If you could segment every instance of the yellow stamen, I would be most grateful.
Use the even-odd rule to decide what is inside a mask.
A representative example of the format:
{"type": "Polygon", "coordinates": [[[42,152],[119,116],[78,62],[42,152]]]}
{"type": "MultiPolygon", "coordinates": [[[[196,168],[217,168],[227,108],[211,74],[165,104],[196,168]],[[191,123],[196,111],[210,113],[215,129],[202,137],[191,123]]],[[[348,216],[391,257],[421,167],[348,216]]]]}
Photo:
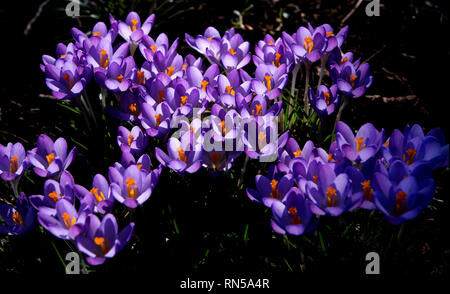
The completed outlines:
{"type": "Polygon", "coordinates": [[[124,76],[121,74],[117,76],[117,81],[118,79],[119,83],[122,83],[124,76]]]}
{"type": "Polygon", "coordinates": [[[358,152],[362,151],[360,150],[363,149],[365,145],[363,147],[364,138],[362,137],[358,137],[360,138],[355,139],[356,144],[357,142],[356,151],[358,152]]]}
{"type": "Polygon", "coordinates": [[[109,245],[107,240],[102,237],[95,237],[94,239],[94,243],[100,247],[103,254],[106,254],[109,250],[109,245]]]}
{"type": "Polygon", "coordinates": [[[127,137],[130,138],[126,141],[128,141],[128,146],[132,146],[130,145],[132,144],[134,140],[134,136],[131,134],[127,137]]]}
{"type": "Polygon", "coordinates": [[[98,188],[93,187],[90,191],[95,197],[97,201],[97,202],[101,202],[101,201],[105,200],[104,194],[102,192],[98,193],[98,188]]]}
{"type": "Polygon", "coordinates": [[[407,195],[405,192],[401,191],[399,191],[396,196],[395,203],[395,212],[399,215],[403,214],[406,210],[407,200],[407,195]]]}
{"type": "Polygon", "coordinates": [[[301,223],[301,219],[299,215],[298,216],[298,211],[296,207],[293,206],[288,209],[288,215],[289,213],[292,217],[291,220],[291,224],[294,225],[302,224],[301,223]]]}
{"type": "Polygon", "coordinates": [[[73,89],[72,88],[75,83],[75,78],[73,78],[73,84],[70,80],[70,75],[67,73],[65,73],[63,79],[64,77],[65,82],[66,81],[69,88],[69,89],[73,89]]]}
{"type": "Polygon", "coordinates": [[[262,130],[261,132],[259,132],[258,136],[258,140],[259,148],[260,150],[264,148],[263,147],[267,144],[266,135],[262,130]]]}
{"type": "Polygon", "coordinates": [[[93,32],[92,35],[94,36],[101,37],[100,32],[93,32]]]}
{"type": "Polygon", "coordinates": [[[232,87],[233,86],[226,86],[226,90],[227,94],[231,94],[231,95],[235,96],[235,92],[232,87]]]}
{"type": "Polygon", "coordinates": [[[62,216],[62,218],[68,230],[69,228],[70,230],[70,227],[76,224],[76,220],[75,217],[73,217],[65,212],[64,212],[62,216]]]}
{"type": "Polygon", "coordinates": [[[181,101],[180,106],[184,106],[186,103],[188,99],[188,97],[186,96],[182,96],[180,97],[181,101]]]}
{"type": "Polygon", "coordinates": [[[307,53],[311,53],[311,52],[313,48],[313,41],[311,37],[307,37],[303,40],[305,41],[303,45],[304,49],[307,50],[307,53]]]}
{"type": "Polygon", "coordinates": [[[336,191],[337,190],[331,187],[328,187],[326,192],[327,198],[327,206],[330,207],[335,207],[337,205],[338,201],[336,191]]]}
{"type": "Polygon", "coordinates": [[[330,94],[329,92],[325,92],[323,93],[325,98],[326,104],[328,106],[330,102],[330,94]]]}
{"type": "Polygon", "coordinates": [[[187,162],[187,158],[184,151],[180,146],[179,148],[178,146],[177,151],[179,155],[179,160],[180,160],[186,163],[187,162]]]}
{"type": "Polygon", "coordinates": [[[271,195],[270,193],[271,198],[278,199],[279,201],[279,192],[277,188],[278,182],[277,180],[273,179],[270,184],[271,184],[271,195]]]}
{"type": "Polygon", "coordinates": [[[131,178],[126,179],[127,189],[127,193],[128,197],[132,199],[136,199],[137,195],[137,188],[136,183],[133,178],[129,177],[131,178]]]}
{"type": "Polygon", "coordinates": [[[166,74],[170,77],[173,73],[175,69],[175,67],[168,67],[165,71],[166,74]]]}
{"type": "Polygon", "coordinates": [[[53,161],[55,157],[54,154],[54,153],[51,153],[46,156],[46,160],[47,160],[49,166],[53,161]]]}
{"type": "Polygon", "coordinates": [[[300,150],[298,150],[294,152],[293,153],[295,157],[299,157],[302,153],[302,150],[298,149],[300,150]]]}
{"type": "Polygon", "coordinates": [[[107,51],[103,49],[100,51],[101,57],[100,66],[104,68],[106,68],[108,66],[109,62],[109,57],[105,58],[107,54],[107,51]]]}
{"type": "Polygon", "coordinates": [[[374,191],[370,186],[371,181],[370,180],[366,180],[362,182],[361,183],[363,191],[364,197],[365,200],[372,201],[372,198],[374,191]]]}
{"type": "Polygon", "coordinates": [[[161,122],[161,118],[162,116],[161,114],[158,114],[154,115],[154,116],[156,120],[156,125],[158,128],[161,122]]]}
{"type": "Polygon", "coordinates": [[[206,91],[206,87],[209,83],[209,82],[205,80],[201,82],[201,84],[203,91],[207,92],[206,91]]]}
{"type": "Polygon", "coordinates": [[[411,148],[410,148],[405,151],[405,152],[408,157],[407,160],[405,154],[403,156],[403,161],[405,161],[407,165],[412,165],[410,164],[414,163],[415,156],[417,153],[415,149],[411,148]]]}
{"type": "Polygon", "coordinates": [[[138,83],[142,85],[143,83],[144,85],[144,73],[143,71],[139,71],[138,69],[137,74],[138,83]]]}
{"type": "Polygon", "coordinates": [[[18,211],[17,211],[12,214],[12,218],[15,224],[18,225],[24,226],[24,223],[22,218],[18,211]]]}
{"type": "Polygon", "coordinates": [[[266,86],[268,91],[271,91],[272,88],[271,83],[271,78],[273,77],[269,76],[264,76],[266,86]]]}
{"type": "Polygon", "coordinates": [[[136,29],[136,25],[140,22],[138,20],[132,19],[131,22],[133,24],[132,29],[133,33],[136,29]]]}
{"type": "Polygon", "coordinates": [[[136,103],[131,104],[129,105],[129,109],[132,115],[137,116],[141,113],[140,112],[138,108],[137,107],[136,103]]]}
{"type": "Polygon", "coordinates": [[[230,48],[229,51],[230,54],[235,55],[236,53],[236,51],[232,48],[230,48]]]}
{"type": "Polygon", "coordinates": [[[160,104],[165,98],[165,91],[163,90],[159,90],[158,92],[157,90],[157,95],[158,95],[157,99],[157,103],[160,104]]]}
{"type": "Polygon", "coordinates": [[[18,168],[18,157],[14,155],[10,160],[10,170],[12,174],[15,174],[17,172],[18,168]]]}

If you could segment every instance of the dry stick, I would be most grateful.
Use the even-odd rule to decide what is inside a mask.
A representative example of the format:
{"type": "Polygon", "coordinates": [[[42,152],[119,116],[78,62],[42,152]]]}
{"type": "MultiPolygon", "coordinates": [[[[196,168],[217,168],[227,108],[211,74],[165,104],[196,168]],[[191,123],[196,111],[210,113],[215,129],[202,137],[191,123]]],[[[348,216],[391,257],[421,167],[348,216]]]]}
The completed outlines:
{"type": "Polygon", "coordinates": [[[31,29],[33,24],[41,14],[45,5],[49,3],[48,2],[51,0],[47,0],[40,4],[40,5],[35,15],[28,23],[25,30],[24,29],[24,34],[26,37],[29,33],[31,29]]]}
{"type": "Polygon", "coordinates": [[[342,25],[351,17],[358,7],[362,4],[363,0],[358,0],[358,1],[352,10],[345,16],[341,22],[341,26],[342,25]]]}

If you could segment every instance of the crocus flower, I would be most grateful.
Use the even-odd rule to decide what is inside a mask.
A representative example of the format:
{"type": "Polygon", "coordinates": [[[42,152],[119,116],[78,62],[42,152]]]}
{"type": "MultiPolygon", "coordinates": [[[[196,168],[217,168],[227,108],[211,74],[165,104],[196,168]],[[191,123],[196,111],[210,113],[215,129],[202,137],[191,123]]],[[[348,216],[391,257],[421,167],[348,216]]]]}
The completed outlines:
{"type": "Polygon", "coordinates": [[[92,188],[88,190],[82,186],[78,185],[74,185],[74,189],[79,199],[83,199],[87,194],[91,194],[94,196],[95,202],[94,212],[97,212],[103,214],[109,213],[112,209],[115,199],[112,195],[111,191],[110,186],[108,182],[104,176],[100,174],[96,174],[93,179],[92,188]]]}
{"type": "Polygon", "coordinates": [[[111,41],[105,38],[106,39],[101,39],[97,46],[92,46],[86,50],[87,54],[86,58],[87,62],[93,66],[94,70],[103,69],[107,69],[111,63],[119,58],[124,58],[128,55],[129,47],[128,43],[124,43],[113,49],[111,41]]]}
{"type": "Polygon", "coordinates": [[[203,150],[202,155],[202,160],[203,166],[208,168],[213,172],[218,172],[228,170],[232,167],[233,161],[242,153],[239,151],[234,152],[232,151],[217,151],[213,150],[209,152],[203,150]]]}
{"type": "Polygon", "coordinates": [[[317,93],[314,93],[313,89],[309,87],[309,91],[308,95],[310,103],[313,109],[322,117],[329,115],[333,113],[337,107],[339,103],[339,96],[337,92],[338,89],[336,85],[332,85],[329,90],[325,85],[320,85],[318,89],[317,93]]]}
{"type": "Polygon", "coordinates": [[[326,33],[324,27],[319,27],[313,32],[304,27],[300,27],[295,34],[291,36],[284,32],[283,33],[283,39],[288,46],[291,46],[292,51],[296,58],[296,63],[299,63],[299,61],[304,61],[310,63],[312,63],[320,59],[327,47],[326,37],[326,33]]]}
{"type": "Polygon", "coordinates": [[[6,146],[0,145],[0,175],[3,180],[8,181],[12,181],[18,179],[30,165],[27,159],[26,152],[22,144],[18,143],[13,144],[9,142],[6,146]]]}
{"type": "Polygon", "coordinates": [[[124,152],[130,152],[135,155],[138,156],[142,154],[146,147],[148,142],[148,138],[141,130],[138,126],[134,126],[130,131],[123,126],[119,126],[118,131],[117,142],[123,153],[124,152]]]}
{"type": "Polygon", "coordinates": [[[63,171],[60,178],[59,182],[52,179],[45,181],[44,186],[44,191],[43,195],[31,195],[29,198],[30,202],[33,206],[33,207],[39,211],[46,211],[47,214],[52,215],[56,215],[56,205],[59,200],[64,199],[68,201],[69,203],[74,204],[75,197],[74,196],[74,188],[75,184],[72,175],[67,171],[63,171]]]}
{"type": "Polygon", "coordinates": [[[331,66],[330,73],[333,82],[337,84],[339,90],[346,96],[352,98],[357,98],[362,96],[371,85],[374,77],[370,75],[370,66],[367,62],[357,67],[350,62],[346,62],[341,68],[336,64],[331,66]]]}
{"type": "Polygon", "coordinates": [[[94,75],[96,80],[98,84],[114,93],[124,92],[128,90],[131,86],[131,76],[133,71],[136,67],[133,57],[129,56],[125,58],[118,58],[112,61],[106,69],[101,67],[97,68],[94,75]]]}
{"type": "Polygon", "coordinates": [[[61,67],[52,64],[48,64],[45,66],[46,82],[47,86],[52,92],[53,97],[57,99],[68,99],[78,97],[85,88],[90,80],[92,75],[92,71],[91,66],[87,65],[86,66],[78,65],[71,61],[66,61],[61,67]]]}
{"type": "Polygon", "coordinates": [[[117,119],[125,121],[129,121],[135,123],[139,122],[141,114],[141,104],[142,102],[138,95],[133,92],[128,91],[120,94],[120,103],[121,109],[114,108],[108,105],[106,109],[111,115],[117,119]]]}
{"type": "Polygon", "coordinates": [[[190,67],[187,69],[186,76],[187,80],[191,86],[196,87],[201,90],[200,93],[200,102],[206,99],[208,101],[215,101],[216,94],[214,93],[217,86],[217,77],[220,73],[219,67],[216,64],[212,64],[203,74],[198,68],[194,67],[190,67]]]}
{"type": "Polygon", "coordinates": [[[27,155],[30,162],[34,167],[34,170],[37,175],[43,177],[58,177],[60,173],[68,168],[76,154],[76,150],[75,146],[67,155],[67,141],[63,138],[58,138],[54,143],[46,134],[41,134],[37,140],[37,147],[28,152],[27,155]]]}
{"type": "Polygon", "coordinates": [[[15,235],[21,235],[26,233],[34,229],[36,222],[36,212],[34,208],[29,205],[26,195],[22,192],[16,200],[16,209],[6,204],[0,203],[0,216],[3,220],[5,224],[4,225],[0,224],[0,234],[15,235]]]}
{"type": "Polygon", "coordinates": [[[87,255],[86,259],[89,264],[94,265],[99,265],[104,263],[106,259],[114,257],[129,241],[134,231],[134,222],[129,223],[119,234],[117,222],[113,214],[109,214],[105,215],[101,222],[95,214],[90,214],[87,218],[85,224],[85,232],[76,238],[76,244],[78,249],[87,255]]]}
{"type": "Polygon", "coordinates": [[[305,198],[304,196],[297,188],[293,187],[288,192],[285,197],[285,201],[274,200],[271,207],[274,218],[271,222],[272,229],[279,234],[283,234],[300,235],[314,231],[317,226],[318,222],[312,222],[312,214],[309,208],[310,204],[310,200],[305,198]]]}
{"type": "Polygon", "coordinates": [[[164,153],[160,148],[156,147],[155,150],[155,155],[162,165],[170,168],[178,173],[195,173],[201,166],[201,149],[199,148],[190,145],[190,134],[186,133],[183,138],[187,138],[187,140],[181,139],[181,141],[176,138],[172,137],[168,140],[167,148],[168,154],[164,153]]]}
{"type": "Polygon", "coordinates": [[[374,188],[373,177],[374,173],[376,172],[378,167],[377,160],[373,157],[362,164],[361,170],[360,170],[353,166],[348,166],[345,171],[345,172],[349,177],[352,183],[352,201],[360,207],[364,209],[372,210],[376,208],[376,207],[373,201],[374,188]],[[361,201],[357,200],[361,198],[361,201]]]}
{"type": "Polygon", "coordinates": [[[156,169],[149,173],[142,172],[136,165],[132,165],[124,170],[123,174],[118,173],[111,168],[110,169],[110,173],[114,173],[114,180],[111,184],[111,188],[112,194],[117,201],[132,209],[136,208],[138,205],[142,205],[151,195],[158,182],[161,168],[156,169]]]}
{"type": "Polygon", "coordinates": [[[139,15],[135,12],[130,12],[127,17],[125,22],[119,21],[118,27],[119,33],[123,38],[125,40],[129,43],[136,46],[141,40],[144,35],[148,35],[154,23],[155,18],[154,14],[150,15],[142,24],[139,15]]]}
{"type": "Polygon", "coordinates": [[[419,182],[414,176],[409,176],[400,181],[398,184],[392,183],[388,176],[383,173],[377,172],[374,176],[375,191],[374,196],[374,201],[378,209],[382,212],[389,223],[397,225],[414,218],[419,214],[421,210],[425,208],[432,199],[434,191],[434,180],[430,178],[419,182]]]}
{"type": "Polygon", "coordinates": [[[282,178],[277,177],[277,178],[270,179],[262,175],[257,175],[255,179],[257,190],[249,188],[247,190],[247,196],[253,201],[261,203],[270,208],[275,200],[283,201],[286,194],[291,188],[294,184],[292,175],[288,174],[281,177],[282,178]]]}
{"type": "Polygon", "coordinates": [[[265,94],[271,101],[279,97],[286,84],[288,80],[288,77],[286,73],[286,66],[283,64],[278,67],[272,65],[260,64],[257,68],[255,72],[255,79],[252,81],[251,86],[252,90],[259,95],[265,94]]]}
{"type": "Polygon", "coordinates": [[[155,104],[155,108],[148,103],[142,103],[141,107],[142,109],[142,114],[141,125],[145,130],[147,135],[160,138],[168,134],[170,130],[170,124],[172,117],[172,113],[170,107],[167,102],[163,101],[163,102],[156,105],[155,104]]]}
{"type": "Polygon", "coordinates": [[[267,34],[264,38],[264,40],[259,41],[255,47],[255,54],[257,54],[253,56],[253,62],[257,67],[261,64],[271,64],[279,68],[284,63],[289,72],[291,67],[294,61],[291,50],[290,48],[286,46],[281,37],[275,41],[272,36],[267,34]]]}
{"type": "Polygon", "coordinates": [[[55,236],[62,239],[73,240],[83,231],[86,218],[89,214],[93,212],[94,204],[93,195],[87,194],[80,203],[80,209],[77,211],[73,204],[65,199],[59,200],[56,204],[56,215],[51,214],[46,210],[42,210],[38,212],[38,219],[40,224],[47,230],[55,236]]]}
{"type": "Polygon", "coordinates": [[[208,48],[213,52],[219,52],[221,45],[221,37],[219,32],[213,27],[209,27],[205,30],[204,35],[199,35],[195,38],[186,33],[185,36],[186,41],[193,49],[197,50],[200,54],[206,55],[208,48]]]}
{"type": "MultiPolygon", "coordinates": [[[[319,27],[319,28],[323,28],[325,32],[327,47],[324,51],[328,53],[330,52],[336,48],[340,48],[345,40],[347,36],[348,32],[348,26],[343,27],[336,35],[334,34],[333,29],[329,24],[324,24],[319,27]]],[[[314,33],[316,29],[314,29],[308,22],[308,28],[312,35],[314,33]]]]}
{"type": "Polygon", "coordinates": [[[244,120],[249,119],[252,115],[253,117],[260,116],[264,116],[268,114],[275,116],[278,116],[282,108],[282,101],[276,102],[268,109],[267,100],[264,95],[255,95],[251,101],[250,106],[246,103],[241,102],[241,106],[239,110],[240,115],[244,120]]]}
{"type": "Polygon", "coordinates": [[[227,76],[223,75],[218,75],[218,96],[215,100],[227,108],[237,108],[241,105],[246,102],[243,98],[244,98],[249,94],[250,86],[250,81],[241,83],[238,71],[233,69],[227,76]]]}
{"type": "MultiPolygon", "coordinates": [[[[227,72],[229,72],[234,69],[238,69],[242,68],[250,62],[251,58],[251,54],[249,51],[249,42],[243,40],[242,36],[239,34],[229,34],[225,33],[224,37],[222,39],[222,43],[220,53],[220,58],[221,64],[227,72]]],[[[212,51],[207,48],[207,56],[211,58],[212,55],[208,53],[212,51]]]]}
{"type": "Polygon", "coordinates": [[[319,166],[317,177],[317,184],[308,180],[306,187],[307,197],[313,202],[310,208],[312,212],[318,215],[322,215],[329,214],[327,215],[337,216],[346,211],[354,205],[350,194],[351,186],[348,175],[344,173],[342,174],[336,175],[332,168],[328,165],[324,164],[319,166]]]}
{"type": "Polygon", "coordinates": [[[384,139],[384,129],[380,132],[370,123],[366,123],[360,128],[355,136],[350,128],[344,122],[338,122],[336,125],[336,140],[338,145],[344,156],[351,161],[356,162],[363,162],[374,156],[378,151],[384,139]]]}

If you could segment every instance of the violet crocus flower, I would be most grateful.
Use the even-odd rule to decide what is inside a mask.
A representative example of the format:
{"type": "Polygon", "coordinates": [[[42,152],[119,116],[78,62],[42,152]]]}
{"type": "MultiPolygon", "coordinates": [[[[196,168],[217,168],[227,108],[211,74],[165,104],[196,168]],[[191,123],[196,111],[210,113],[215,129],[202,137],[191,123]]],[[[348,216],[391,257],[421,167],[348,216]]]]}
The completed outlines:
{"type": "Polygon", "coordinates": [[[207,55],[207,48],[213,52],[219,52],[221,47],[221,37],[219,32],[213,27],[209,27],[205,30],[204,35],[199,35],[195,38],[186,33],[185,36],[186,42],[194,49],[203,55],[207,55]]]}
{"type": "Polygon", "coordinates": [[[130,131],[123,126],[119,126],[118,131],[117,142],[123,153],[124,152],[130,152],[136,156],[140,156],[146,148],[148,142],[148,138],[142,131],[138,126],[134,126],[130,131]]]}
{"type": "MultiPolygon", "coordinates": [[[[347,36],[348,32],[348,26],[343,27],[335,36],[333,28],[328,24],[324,24],[319,27],[319,28],[323,28],[325,34],[327,46],[325,50],[325,52],[329,53],[330,52],[336,48],[340,48],[345,40],[347,36]]],[[[312,35],[313,34],[317,28],[315,30],[308,22],[308,28],[312,35]]]]}
{"type": "Polygon", "coordinates": [[[258,116],[264,116],[268,114],[276,116],[281,112],[282,106],[282,101],[276,102],[268,109],[267,100],[264,95],[255,95],[251,101],[250,106],[245,101],[241,102],[241,106],[239,109],[239,113],[243,120],[258,116]]]}
{"type": "Polygon", "coordinates": [[[288,78],[286,71],[286,65],[283,64],[278,67],[272,65],[260,64],[257,68],[255,72],[255,79],[251,82],[251,87],[254,92],[259,95],[266,95],[271,101],[279,97],[287,82],[288,78]]]}
{"type": "Polygon", "coordinates": [[[101,67],[96,68],[94,75],[95,79],[98,84],[114,93],[124,92],[128,90],[131,86],[131,76],[133,71],[136,67],[133,57],[129,56],[125,58],[118,58],[112,61],[106,69],[101,67]]]}
{"type": "Polygon", "coordinates": [[[313,89],[309,87],[309,94],[308,92],[309,100],[310,104],[315,111],[316,111],[319,116],[323,117],[332,114],[335,110],[339,104],[339,100],[338,89],[337,85],[332,85],[329,90],[325,85],[321,85],[318,89],[317,93],[314,93],[313,89]]]}
{"type": "Polygon", "coordinates": [[[141,125],[145,130],[147,135],[160,138],[168,134],[170,130],[170,124],[172,117],[172,113],[170,107],[166,101],[161,102],[163,103],[155,104],[155,108],[148,103],[142,103],[141,107],[142,111],[141,125]]]}
{"type": "Polygon", "coordinates": [[[197,87],[200,91],[200,102],[206,100],[210,102],[214,102],[217,95],[216,91],[217,83],[217,78],[220,73],[219,67],[215,64],[212,64],[203,74],[198,68],[194,67],[188,67],[186,74],[186,78],[189,83],[189,85],[193,87],[197,87]]]}
{"type": "Polygon", "coordinates": [[[333,82],[337,84],[339,90],[346,96],[350,98],[358,98],[362,96],[371,85],[374,77],[370,75],[370,66],[367,62],[357,67],[350,62],[346,62],[341,68],[336,64],[331,66],[330,73],[333,82]]]}
{"type": "Polygon", "coordinates": [[[83,232],[85,219],[88,215],[93,212],[94,204],[94,200],[92,195],[88,194],[80,201],[80,209],[77,211],[73,204],[65,199],[59,200],[56,204],[56,215],[51,214],[46,210],[40,210],[38,213],[38,218],[39,222],[44,228],[55,236],[61,239],[71,240],[75,240],[76,237],[83,232]]]}
{"type": "Polygon", "coordinates": [[[0,145],[0,175],[2,179],[6,181],[11,181],[16,180],[29,168],[29,163],[27,158],[25,149],[21,143],[17,143],[13,144],[9,142],[6,146],[0,145]]]}
{"type": "Polygon", "coordinates": [[[293,235],[300,235],[314,231],[319,221],[312,222],[312,214],[310,210],[310,200],[305,198],[304,196],[297,188],[293,187],[287,193],[284,201],[275,200],[271,207],[274,218],[271,222],[272,229],[276,232],[283,235],[287,233],[293,235]]]}
{"type": "Polygon", "coordinates": [[[76,194],[79,199],[83,199],[87,194],[91,194],[94,196],[95,202],[94,212],[99,212],[97,213],[105,214],[111,212],[115,199],[112,195],[111,191],[110,186],[108,182],[104,176],[100,174],[96,174],[93,179],[92,188],[89,190],[79,185],[74,185],[74,189],[76,194]]]}
{"type": "Polygon", "coordinates": [[[397,184],[392,182],[386,174],[378,172],[374,176],[374,182],[375,186],[374,201],[378,209],[384,214],[387,221],[392,224],[397,225],[414,218],[419,214],[421,210],[425,208],[432,199],[434,191],[434,180],[430,178],[425,180],[419,181],[413,176],[409,176],[403,179],[397,184]]]}
{"type": "Polygon", "coordinates": [[[134,165],[131,165],[124,170],[122,175],[113,168],[110,168],[111,188],[112,194],[115,199],[129,208],[132,209],[136,208],[138,205],[142,205],[151,195],[159,180],[159,176],[161,171],[161,167],[148,173],[140,170],[138,166],[134,165]]]}
{"type": "Polygon", "coordinates": [[[59,182],[52,179],[45,181],[43,195],[31,195],[29,198],[30,202],[33,206],[33,207],[39,211],[45,211],[49,215],[56,215],[56,203],[62,199],[66,199],[69,203],[74,204],[75,197],[74,191],[75,183],[73,178],[71,174],[67,171],[63,171],[60,178],[59,182]]]}
{"type": "Polygon", "coordinates": [[[257,175],[255,178],[255,182],[257,190],[249,188],[247,190],[247,196],[253,201],[255,201],[265,205],[265,206],[270,208],[275,200],[283,201],[286,194],[291,188],[294,183],[292,175],[288,174],[283,176],[280,178],[278,177],[270,179],[262,175],[257,175]]]}
{"type": "Polygon", "coordinates": [[[95,214],[91,214],[86,218],[85,227],[85,232],[76,238],[76,244],[78,249],[82,252],[87,255],[86,259],[89,264],[94,265],[99,265],[104,263],[107,258],[112,258],[122,249],[123,249],[133,235],[134,227],[134,222],[129,223],[119,234],[116,218],[111,214],[105,215],[101,222],[95,214]]]}
{"type": "Polygon", "coordinates": [[[201,160],[204,167],[209,168],[212,173],[218,172],[225,171],[231,169],[232,165],[234,161],[241,153],[240,151],[217,151],[213,150],[209,152],[202,150],[202,158],[201,160]]]}
{"type": "Polygon", "coordinates": [[[380,132],[370,123],[366,123],[360,128],[355,136],[349,126],[342,122],[338,122],[336,125],[336,141],[344,157],[354,162],[363,162],[374,156],[380,148],[384,139],[384,129],[380,132]]]}
{"type": "Polygon", "coordinates": [[[336,175],[332,168],[329,165],[325,164],[319,166],[317,177],[317,184],[308,180],[306,187],[306,193],[312,204],[310,208],[312,212],[318,215],[326,215],[337,216],[343,213],[349,209],[354,205],[350,194],[351,190],[351,183],[347,174],[343,173],[343,174],[336,175]]]}
{"type": "Polygon", "coordinates": [[[171,169],[178,173],[195,173],[201,166],[201,157],[202,151],[199,145],[194,146],[190,146],[190,134],[186,133],[181,140],[181,141],[176,138],[172,137],[168,140],[167,148],[168,154],[164,153],[160,148],[156,147],[155,150],[155,155],[162,165],[171,169]]]}
{"type": "Polygon", "coordinates": [[[71,61],[66,61],[60,67],[52,64],[47,64],[45,67],[46,83],[48,87],[52,92],[53,97],[57,99],[68,99],[78,97],[90,81],[92,74],[92,70],[90,65],[78,65],[71,61]]]}
{"type": "Polygon", "coordinates": [[[133,92],[128,91],[120,94],[120,103],[121,109],[114,108],[108,105],[106,109],[111,115],[117,119],[124,121],[129,121],[134,123],[138,123],[140,119],[141,115],[141,104],[142,102],[138,95],[133,92]]]}
{"type": "Polygon", "coordinates": [[[4,222],[6,224],[0,224],[0,234],[15,235],[22,235],[30,231],[35,228],[36,220],[36,212],[34,208],[30,206],[27,197],[24,193],[21,193],[16,201],[16,209],[7,204],[0,203],[0,217],[4,222]]]}
{"type": "Polygon", "coordinates": [[[376,207],[373,201],[374,187],[373,178],[374,174],[378,169],[378,164],[376,159],[373,157],[363,163],[361,169],[357,169],[356,167],[352,166],[348,166],[345,170],[345,172],[349,177],[352,183],[352,201],[358,205],[355,205],[365,209],[372,210],[376,208],[376,207]],[[357,200],[361,198],[361,201],[357,200]]]}
{"type": "Polygon", "coordinates": [[[111,41],[105,38],[106,39],[101,39],[97,46],[92,46],[86,50],[87,54],[86,58],[87,62],[93,66],[94,70],[103,69],[107,69],[111,63],[119,58],[124,58],[128,55],[129,47],[128,43],[124,43],[113,49],[111,41]]]}
{"type": "Polygon", "coordinates": [[[257,67],[261,64],[271,64],[279,68],[284,63],[288,72],[291,68],[294,61],[292,53],[290,48],[286,46],[281,37],[275,41],[272,36],[267,34],[264,38],[264,40],[259,41],[255,47],[255,54],[257,54],[253,56],[253,62],[257,67]]]}
{"type": "Polygon", "coordinates": [[[291,36],[284,32],[283,33],[283,39],[286,44],[291,47],[292,52],[295,56],[297,65],[301,61],[309,63],[315,62],[319,60],[327,47],[326,34],[324,27],[319,27],[313,32],[312,32],[306,28],[301,26],[294,35],[291,36]]]}
{"type": "Polygon", "coordinates": [[[127,17],[125,22],[119,21],[118,26],[119,33],[123,38],[125,40],[129,43],[136,48],[139,43],[144,35],[148,35],[154,23],[155,19],[155,15],[153,14],[148,17],[142,24],[139,15],[135,12],[130,12],[127,17]]]}
{"type": "MultiPolygon", "coordinates": [[[[234,69],[238,69],[242,68],[250,62],[251,58],[251,54],[249,51],[249,42],[243,40],[242,36],[239,34],[234,34],[226,33],[222,39],[222,43],[220,51],[220,58],[221,64],[227,72],[229,72],[234,69]]],[[[214,62],[215,57],[210,54],[211,50],[207,48],[207,56],[211,58],[214,62]]]]}
{"type": "Polygon", "coordinates": [[[232,70],[227,76],[220,74],[217,79],[218,83],[217,86],[218,96],[215,100],[219,102],[222,105],[227,108],[238,108],[244,103],[246,103],[245,98],[250,92],[250,81],[246,81],[241,84],[240,76],[237,70],[232,70]]]}
{"type": "Polygon", "coordinates": [[[59,177],[59,175],[62,171],[66,170],[73,160],[76,154],[76,149],[75,147],[67,154],[67,141],[63,138],[58,138],[54,143],[46,134],[41,134],[37,140],[37,147],[28,152],[27,155],[29,161],[34,167],[34,172],[41,177],[59,177]]]}

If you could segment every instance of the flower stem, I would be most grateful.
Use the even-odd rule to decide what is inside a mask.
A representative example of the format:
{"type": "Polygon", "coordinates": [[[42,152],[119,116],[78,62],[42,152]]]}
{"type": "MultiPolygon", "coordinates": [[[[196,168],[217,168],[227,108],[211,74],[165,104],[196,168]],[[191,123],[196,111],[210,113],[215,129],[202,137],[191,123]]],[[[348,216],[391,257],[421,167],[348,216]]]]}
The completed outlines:
{"type": "Polygon", "coordinates": [[[305,63],[305,76],[306,74],[305,83],[305,87],[303,101],[304,99],[304,107],[306,115],[309,115],[309,103],[308,99],[309,81],[311,63],[305,63]]]}
{"type": "Polygon", "coordinates": [[[290,102],[288,106],[288,110],[287,115],[288,113],[288,118],[292,116],[291,115],[293,109],[295,93],[295,86],[298,72],[300,68],[300,65],[295,65],[292,76],[291,93],[290,102]]]}
{"type": "Polygon", "coordinates": [[[342,104],[339,109],[333,129],[333,134],[332,141],[336,140],[335,139],[335,129],[338,122],[340,121],[342,113],[344,109],[347,105],[349,102],[349,97],[345,96],[344,95],[344,100],[342,104]]]}
{"type": "Polygon", "coordinates": [[[328,54],[324,54],[321,58],[321,66],[319,79],[317,89],[317,91],[322,82],[324,72],[326,64],[328,60],[329,56],[328,54]]]}
{"type": "Polygon", "coordinates": [[[13,191],[15,197],[17,198],[19,197],[18,190],[18,178],[17,180],[11,181],[10,182],[11,187],[13,191]]]}
{"type": "Polygon", "coordinates": [[[246,155],[244,164],[241,170],[241,174],[239,179],[238,182],[238,186],[237,184],[238,189],[241,189],[243,185],[244,177],[244,173],[245,175],[247,165],[249,160],[249,157],[246,155]]]}

